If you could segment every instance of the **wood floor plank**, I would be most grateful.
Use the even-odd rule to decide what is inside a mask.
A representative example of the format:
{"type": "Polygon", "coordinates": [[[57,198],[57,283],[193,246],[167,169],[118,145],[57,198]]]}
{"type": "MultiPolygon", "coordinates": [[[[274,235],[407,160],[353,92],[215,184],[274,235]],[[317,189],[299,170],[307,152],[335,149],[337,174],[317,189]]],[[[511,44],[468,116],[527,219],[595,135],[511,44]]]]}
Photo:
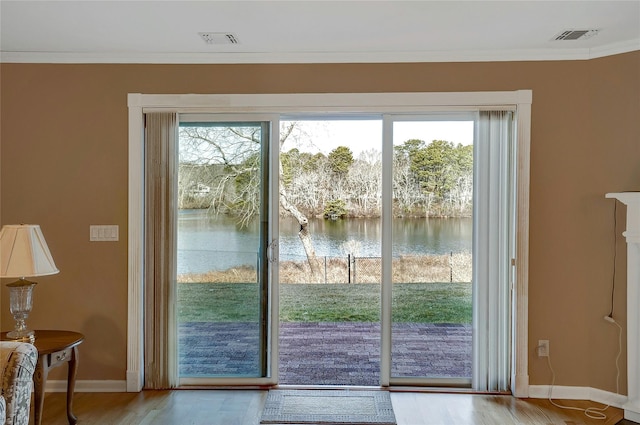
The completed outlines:
{"type": "MultiPolygon", "coordinates": [[[[257,425],[268,391],[252,390],[176,390],[172,391],[145,391],[138,393],[76,393],[74,400],[74,411],[81,425],[257,425]]],[[[392,392],[391,397],[398,425],[608,425],[616,425],[623,417],[622,410],[610,407],[606,410],[607,420],[590,419],[582,412],[561,409],[542,399],[517,399],[511,396],[406,392],[392,392]]],[[[46,393],[42,424],[53,425],[66,425],[66,393],[46,393]]],[[[559,404],[582,408],[603,406],[596,403],[585,401],[558,401],[559,404]]]]}

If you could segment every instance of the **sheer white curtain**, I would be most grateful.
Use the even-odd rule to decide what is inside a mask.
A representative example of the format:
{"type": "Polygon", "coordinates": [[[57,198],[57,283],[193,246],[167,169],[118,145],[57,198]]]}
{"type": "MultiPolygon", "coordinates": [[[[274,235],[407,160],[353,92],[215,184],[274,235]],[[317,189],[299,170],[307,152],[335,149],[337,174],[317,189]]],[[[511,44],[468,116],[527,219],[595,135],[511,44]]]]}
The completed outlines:
{"type": "Polygon", "coordinates": [[[178,379],[175,305],[176,301],[176,223],[177,205],[175,201],[177,192],[177,138],[178,125],[176,113],[146,113],[145,146],[145,236],[144,338],[145,342],[144,387],[148,389],[164,389],[176,387],[178,379]]]}
{"type": "Polygon", "coordinates": [[[514,246],[513,242],[514,234],[513,164],[515,150],[514,113],[510,111],[481,111],[479,115],[475,148],[474,202],[473,293],[473,354],[474,358],[473,379],[473,389],[479,391],[508,391],[510,375],[510,300],[511,296],[510,273],[514,246]]]}

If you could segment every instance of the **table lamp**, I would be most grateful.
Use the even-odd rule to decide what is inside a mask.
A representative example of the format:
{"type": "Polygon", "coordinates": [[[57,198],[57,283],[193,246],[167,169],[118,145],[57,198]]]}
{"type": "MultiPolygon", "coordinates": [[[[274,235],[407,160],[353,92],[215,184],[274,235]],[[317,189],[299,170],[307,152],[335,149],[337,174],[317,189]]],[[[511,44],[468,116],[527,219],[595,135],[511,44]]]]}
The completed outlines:
{"type": "Polygon", "coordinates": [[[32,301],[33,287],[37,284],[24,278],[55,274],[59,272],[54,262],[39,225],[22,224],[20,225],[4,225],[0,231],[0,277],[7,278],[20,278],[16,281],[7,285],[10,290],[10,310],[16,322],[14,330],[7,333],[7,338],[17,340],[34,341],[35,337],[33,330],[29,330],[26,325],[26,320],[32,308],[32,301]]]}

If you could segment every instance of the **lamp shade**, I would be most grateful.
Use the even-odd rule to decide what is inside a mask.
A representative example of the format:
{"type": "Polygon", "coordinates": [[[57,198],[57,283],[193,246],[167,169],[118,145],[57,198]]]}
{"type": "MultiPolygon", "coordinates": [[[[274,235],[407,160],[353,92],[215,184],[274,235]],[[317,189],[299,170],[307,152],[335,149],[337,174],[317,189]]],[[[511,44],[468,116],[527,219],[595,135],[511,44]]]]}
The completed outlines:
{"type": "Polygon", "coordinates": [[[41,230],[39,225],[25,224],[27,225],[4,225],[0,231],[0,277],[17,278],[48,275],[55,274],[59,272],[55,264],[41,230]]]}

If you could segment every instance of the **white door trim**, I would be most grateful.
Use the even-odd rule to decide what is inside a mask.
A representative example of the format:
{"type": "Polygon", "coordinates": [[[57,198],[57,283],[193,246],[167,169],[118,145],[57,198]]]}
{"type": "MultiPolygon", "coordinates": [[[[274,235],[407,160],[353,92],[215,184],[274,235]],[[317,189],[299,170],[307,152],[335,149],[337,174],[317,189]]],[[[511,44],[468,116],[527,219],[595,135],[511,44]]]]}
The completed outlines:
{"type": "Polygon", "coordinates": [[[306,113],[325,114],[346,112],[357,113],[420,113],[432,111],[452,111],[509,108],[516,110],[518,143],[517,174],[517,240],[513,305],[513,324],[512,393],[518,397],[527,397],[529,392],[528,377],[528,280],[530,120],[532,96],[531,90],[495,92],[371,93],[307,94],[234,94],[228,95],[200,94],[171,95],[130,93],[128,97],[129,117],[129,145],[128,268],[128,325],[127,348],[127,392],[141,391],[143,384],[143,300],[142,293],[143,271],[143,232],[144,212],[143,208],[144,128],[144,113],[157,110],[183,112],[236,113],[306,113]]]}

